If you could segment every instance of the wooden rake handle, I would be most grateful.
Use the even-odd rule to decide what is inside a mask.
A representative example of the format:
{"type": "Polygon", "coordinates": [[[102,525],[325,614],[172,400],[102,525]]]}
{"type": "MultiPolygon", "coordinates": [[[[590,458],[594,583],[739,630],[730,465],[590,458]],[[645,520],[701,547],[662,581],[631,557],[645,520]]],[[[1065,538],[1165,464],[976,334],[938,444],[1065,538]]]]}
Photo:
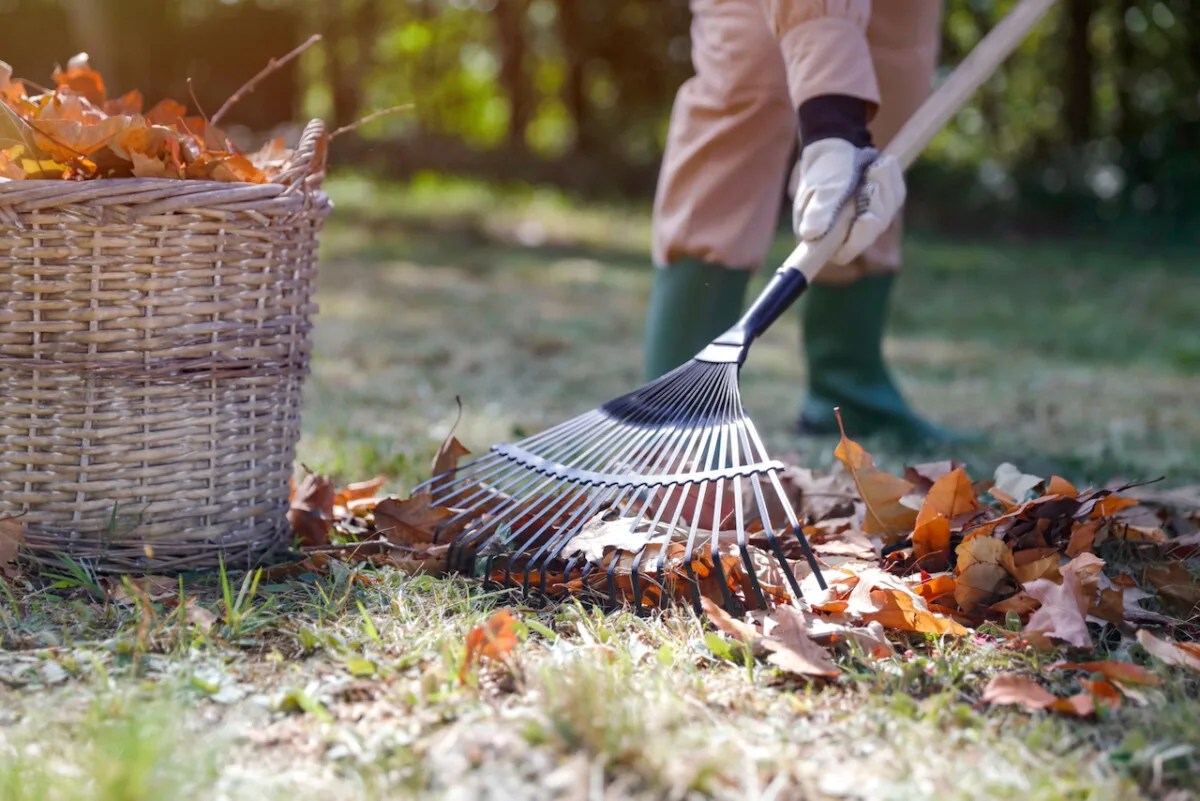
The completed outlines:
{"type": "MultiPolygon", "coordinates": [[[[895,135],[883,152],[895,158],[906,171],[937,134],[961,109],[978,88],[991,77],[1002,63],[1019,45],[1058,0],[1021,0],[978,44],[895,135]]],[[[783,268],[799,270],[809,282],[822,269],[845,239],[851,222],[853,203],[848,203],[828,234],[815,242],[801,242],[783,263],[783,268]]]]}

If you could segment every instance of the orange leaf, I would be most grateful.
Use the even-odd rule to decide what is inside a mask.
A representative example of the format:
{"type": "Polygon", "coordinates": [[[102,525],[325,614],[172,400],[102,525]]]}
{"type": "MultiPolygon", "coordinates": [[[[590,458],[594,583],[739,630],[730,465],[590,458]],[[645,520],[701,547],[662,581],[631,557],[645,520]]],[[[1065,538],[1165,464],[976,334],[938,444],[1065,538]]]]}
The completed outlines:
{"type": "Polygon", "coordinates": [[[1124,683],[1151,686],[1161,685],[1163,681],[1161,677],[1141,666],[1127,662],[1115,660],[1107,660],[1081,663],[1061,662],[1050,665],[1051,669],[1065,670],[1070,669],[1086,671],[1092,673],[1099,673],[1111,681],[1118,681],[1124,683]]]}
{"type": "Polygon", "coordinates": [[[960,467],[935,480],[916,519],[913,536],[914,556],[920,559],[930,554],[949,550],[951,521],[959,515],[975,511],[979,508],[971,482],[964,469],[960,467]]]}
{"type": "Polygon", "coordinates": [[[912,595],[889,588],[885,588],[871,593],[882,597],[883,608],[876,612],[862,614],[864,622],[878,622],[886,628],[912,632],[942,635],[947,634],[965,636],[970,633],[965,627],[950,618],[934,613],[920,596],[912,595]]]}
{"type": "Polygon", "coordinates": [[[734,637],[743,643],[750,644],[761,634],[754,626],[734,618],[719,605],[707,597],[701,597],[702,607],[706,615],[719,630],[734,637]]]}
{"type": "Polygon", "coordinates": [[[1054,580],[1059,578],[1059,553],[1051,549],[1052,553],[1041,555],[1041,549],[1032,549],[1028,551],[1014,553],[1014,576],[1020,584],[1024,585],[1038,579],[1049,579],[1054,580]]]}
{"type": "Polygon", "coordinates": [[[335,496],[335,505],[346,506],[354,501],[373,498],[386,481],[385,476],[379,475],[374,478],[366,481],[348,484],[344,489],[335,496]]]}
{"type": "Polygon", "coordinates": [[[946,574],[932,577],[918,585],[914,590],[928,602],[932,602],[944,596],[953,594],[956,587],[956,582],[953,576],[946,574]]]}
{"type": "Polygon", "coordinates": [[[1121,510],[1135,506],[1139,503],[1136,499],[1117,496],[1118,495],[1109,495],[1097,501],[1090,515],[1091,519],[1095,519],[1110,516],[1121,510]]]}
{"type": "Polygon", "coordinates": [[[1072,498],[1077,497],[1079,493],[1076,487],[1070,482],[1054,474],[1050,481],[1045,494],[1048,495],[1061,495],[1072,498]]]}
{"type": "Polygon", "coordinates": [[[900,503],[900,499],[913,489],[913,485],[901,478],[878,470],[875,466],[872,457],[855,442],[847,438],[844,433],[835,451],[835,455],[852,475],[866,508],[863,531],[868,534],[879,534],[892,539],[912,531],[916,521],[917,511],[900,503]]]}
{"type": "Polygon", "coordinates": [[[12,80],[12,70],[11,66],[0,60],[0,99],[11,105],[15,104],[26,96],[26,88],[22,82],[12,80]]]}
{"type": "Polygon", "coordinates": [[[104,105],[106,98],[106,91],[102,77],[88,66],[86,54],[80,54],[68,61],[68,69],[64,72],[56,68],[53,78],[59,89],[64,88],[81,95],[98,108],[104,105]]]}
{"type": "Polygon", "coordinates": [[[149,157],[137,152],[131,153],[133,176],[141,178],[163,178],[176,179],[180,177],[179,173],[168,166],[161,158],[149,157]]]}
{"type": "Polygon", "coordinates": [[[145,116],[146,121],[154,125],[171,126],[176,124],[183,118],[187,111],[186,107],[171,99],[164,99],[155,105],[145,116]]]}
{"type": "Polygon", "coordinates": [[[1077,525],[1073,530],[1065,553],[1072,558],[1084,553],[1091,552],[1099,525],[1095,520],[1087,523],[1077,525]]]}
{"type": "Polygon", "coordinates": [[[21,180],[25,178],[25,171],[16,163],[10,157],[7,151],[0,151],[0,178],[6,178],[12,180],[21,180]]]}
{"type": "Polygon", "coordinates": [[[1080,683],[1091,695],[1095,704],[1102,707],[1114,710],[1120,708],[1122,701],[1122,695],[1113,685],[1106,681],[1097,681],[1085,679],[1080,679],[1080,683]]]}
{"type": "Polygon", "coordinates": [[[140,114],[143,108],[143,96],[138,90],[133,90],[118,98],[109,100],[104,103],[103,109],[105,113],[111,116],[118,116],[125,115],[130,116],[140,114]]]}
{"type": "Polygon", "coordinates": [[[505,662],[518,641],[515,626],[516,620],[507,609],[502,609],[495,613],[483,624],[472,629],[466,637],[467,652],[460,669],[459,678],[460,683],[465,682],[467,672],[483,659],[501,662],[505,662]]]}

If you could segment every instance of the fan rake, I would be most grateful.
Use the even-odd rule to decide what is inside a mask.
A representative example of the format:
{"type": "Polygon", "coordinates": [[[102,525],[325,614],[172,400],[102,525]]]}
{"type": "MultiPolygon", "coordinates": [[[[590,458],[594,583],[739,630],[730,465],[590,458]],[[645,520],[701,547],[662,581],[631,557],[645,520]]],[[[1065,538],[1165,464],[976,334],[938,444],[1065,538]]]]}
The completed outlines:
{"type": "MultiPolygon", "coordinates": [[[[494,446],[488,454],[457,469],[433,477],[416,489],[445,511],[435,541],[450,541],[447,557],[450,568],[544,593],[554,588],[605,590],[613,603],[632,597],[639,608],[685,594],[698,609],[702,597],[720,595],[727,609],[798,599],[809,576],[824,590],[822,573],[780,478],[784,465],[770,459],[740,400],[739,373],[752,343],[798,298],[844,240],[861,177],[874,155],[868,151],[830,229],[822,238],[800,243],[739,321],[686,364],[632,392],[520,442],[494,446]]],[[[886,152],[906,168],[1054,4],[1055,0],[1022,0],[984,38],[887,145],[886,152]]]]}

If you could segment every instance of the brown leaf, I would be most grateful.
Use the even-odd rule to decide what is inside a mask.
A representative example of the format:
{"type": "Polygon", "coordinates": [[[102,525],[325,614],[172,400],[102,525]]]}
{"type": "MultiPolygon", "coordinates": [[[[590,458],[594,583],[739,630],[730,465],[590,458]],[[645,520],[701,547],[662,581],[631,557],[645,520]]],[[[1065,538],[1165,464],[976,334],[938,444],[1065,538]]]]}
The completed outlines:
{"type": "Polygon", "coordinates": [[[1080,679],[1080,683],[1091,696],[1094,705],[1112,710],[1119,709],[1122,704],[1122,695],[1113,685],[1106,681],[1097,681],[1085,679],[1080,679]]]}
{"type": "MultiPolygon", "coordinates": [[[[817,523],[833,518],[846,517],[854,514],[854,503],[858,493],[850,473],[839,471],[821,475],[806,467],[790,466],[778,476],[789,500],[802,521],[817,523]]],[[[782,519],[773,508],[771,514],[772,519],[782,519]]],[[[765,497],[772,498],[773,493],[767,493],[765,497]]]]}
{"type": "Polygon", "coordinates": [[[1090,515],[1091,519],[1095,519],[1114,515],[1119,511],[1138,505],[1137,499],[1118,496],[1114,494],[1102,498],[1095,503],[1090,515]]]}
{"type": "Polygon", "coordinates": [[[841,671],[830,659],[827,651],[809,638],[804,631],[802,619],[794,609],[785,606],[778,609],[774,616],[777,623],[770,638],[763,640],[763,646],[772,653],[766,658],[769,663],[795,675],[832,677],[840,675],[841,671]]]}
{"type": "Polygon", "coordinates": [[[460,669],[459,678],[460,683],[465,682],[467,672],[483,659],[501,662],[506,662],[518,640],[515,628],[516,620],[508,609],[501,609],[488,618],[485,623],[472,629],[466,637],[467,652],[460,669]]]}
{"type": "Polygon", "coordinates": [[[143,107],[143,96],[138,90],[132,90],[119,98],[107,100],[103,106],[104,112],[111,116],[129,116],[141,114],[143,107]]]}
{"type": "Polygon", "coordinates": [[[177,597],[179,586],[178,579],[166,576],[149,575],[128,579],[134,588],[134,595],[130,594],[125,586],[123,581],[115,580],[105,586],[107,597],[115,603],[133,603],[138,593],[152,601],[157,601],[177,597]]]}
{"type": "Polygon", "coordinates": [[[288,514],[288,518],[294,533],[302,545],[317,546],[330,544],[329,533],[333,524],[333,504],[335,492],[332,480],[325,476],[311,473],[305,476],[293,497],[288,514]]]}
{"type": "Polygon", "coordinates": [[[1035,611],[1040,605],[1039,601],[1023,591],[988,607],[990,611],[1002,614],[1006,614],[1011,611],[1023,616],[1035,611]]]}
{"type": "Polygon", "coordinates": [[[890,589],[880,590],[883,603],[879,611],[862,615],[865,622],[878,622],[886,628],[897,630],[928,634],[965,636],[970,633],[965,627],[947,616],[936,613],[920,596],[890,589]]]}
{"type": "Polygon", "coordinates": [[[1030,618],[1023,631],[1025,638],[1039,647],[1049,647],[1051,638],[1082,648],[1092,648],[1093,643],[1085,621],[1089,604],[1076,572],[1064,569],[1062,573],[1062,583],[1058,584],[1046,579],[1040,579],[1025,585],[1025,592],[1040,602],[1041,606],[1030,618]]]}
{"type": "Polygon", "coordinates": [[[380,502],[375,509],[376,530],[394,544],[406,546],[428,545],[432,543],[438,528],[454,517],[456,513],[452,510],[431,505],[430,495],[422,494],[406,500],[386,499],[380,502]]]}
{"type": "Polygon", "coordinates": [[[0,572],[6,572],[5,568],[9,565],[16,562],[21,548],[24,542],[24,525],[19,517],[9,515],[0,517],[0,572]]]}
{"type": "Polygon", "coordinates": [[[1182,561],[1172,561],[1164,564],[1154,565],[1146,568],[1144,574],[1146,581],[1152,585],[1160,596],[1174,611],[1189,617],[1200,603],[1200,586],[1182,561]]]}
{"type": "Polygon", "coordinates": [[[160,158],[145,156],[138,152],[131,152],[132,170],[134,177],[145,178],[160,178],[177,179],[181,177],[178,171],[170,167],[160,158]]]}
{"type": "Polygon", "coordinates": [[[701,602],[703,610],[707,616],[719,630],[748,645],[752,643],[761,636],[759,631],[754,626],[734,618],[719,605],[707,597],[702,597],[701,602]]]}
{"type": "Polygon", "coordinates": [[[1012,673],[1000,673],[992,677],[985,689],[981,699],[983,703],[994,705],[1020,705],[1031,711],[1051,710],[1080,717],[1090,716],[1095,710],[1091,694],[1083,693],[1067,698],[1058,698],[1028,678],[1012,673]]]}
{"type": "Polygon", "coordinates": [[[1099,673],[1109,680],[1138,685],[1153,686],[1161,685],[1163,681],[1161,677],[1143,667],[1132,663],[1115,660],[1107,660],[1081,663],[1059,662],[1051,665],[1050,669],[1069,670],[1079,670],[1091,673],[1099,673]]]}
{"type": "Polygon", "coordinates": [[[26,96],[26,90],[23,82],[12,80],[12,69],[10,65],[0,60],[0,100],[10,105],[14,105],[26,96]]]}
{"type": "Polygon", "coordinates": [[[7,150],[0,150],[0,178],[11,180],[22,180],[26,177],[24,169],[16,162],[12,158],[7,150]]]}
{"type": "Polygon", "coordinates": [[[1010,575],[1015,571],[1011,549],[1001,540],[988,536],[972,536],[961,543],[957,548],[955,600],[964,612],[971,612],[980,607],[993,603],[1013,590],[1010,575]]]}
{"type": "Polygon", "coordinates": [[[913,530],[917,516],[917,511],[900,503],[901,499],[913,489],[913,485],[901,478],[878,470],[875,466],[872,457],[855,442],[847,438],[844,434],[835,450],[835,455],[851,474],[866,508],[863,529],[865,533],[881,535],[892,540],[913,530]]]}
{"type": "MultiPolygon", "coordinates": [[[[445,476],[443,481],[448,484],[453,478],[454,473],[457,469],[459,459],[472,453],[455,438],[451,434],[443,443],[436,454],[432,464],[432,477],[445,476]]],[[[439,490],[439,485],[444,482],[436,482],[431,487],[435,493],[439,490]]]]}
{"type": "Polygon", "coordinates": [[[217,620],[216,614],[201,606],[195,598],[189,598],[186,603],[185,614],[185,618],[188,623],[198,628],[206,634],[210,632],[217,620]]]}
{"type": "Polygon", "coordinates": [[[1168,639],[1159,639],[1145,629],[1139,629],[1136,634],[1136,638],[1139,644],[1154,657],[1169,665],[1183,667],[1200,673],[1200,654],[1194,654],[1180,646],[1185,645],[1168,639]]]}

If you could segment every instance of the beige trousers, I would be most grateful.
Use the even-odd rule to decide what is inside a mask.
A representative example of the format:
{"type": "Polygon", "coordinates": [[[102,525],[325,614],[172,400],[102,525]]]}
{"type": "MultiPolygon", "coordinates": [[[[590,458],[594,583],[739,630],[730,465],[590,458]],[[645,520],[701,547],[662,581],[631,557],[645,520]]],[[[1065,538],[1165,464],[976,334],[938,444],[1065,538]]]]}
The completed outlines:
{"type": "MultiPolygon", "coordinates": [[[[940,42],[941,0],[875,0],[873,9],[870,0],[692,0],[692,57],[695,73],[677,92],[671,115],[670,128],[654,204],[652,256],[660,267],[687,256],[739,269],[758,270],[764,261],[776,229],[791,156],[798,139],[797,107],[806,99],[828,93],[862,97],[872,105],[870,126],[876,146],[882,149],[929,94],[940,42]]],[[[901,223],[900,218],[850,266],[827,265],[816,280],[830,283],[847,282],[866,272],[894,271],[900,267],[901,223]]]]}

